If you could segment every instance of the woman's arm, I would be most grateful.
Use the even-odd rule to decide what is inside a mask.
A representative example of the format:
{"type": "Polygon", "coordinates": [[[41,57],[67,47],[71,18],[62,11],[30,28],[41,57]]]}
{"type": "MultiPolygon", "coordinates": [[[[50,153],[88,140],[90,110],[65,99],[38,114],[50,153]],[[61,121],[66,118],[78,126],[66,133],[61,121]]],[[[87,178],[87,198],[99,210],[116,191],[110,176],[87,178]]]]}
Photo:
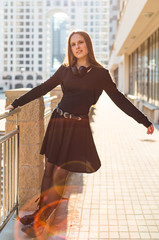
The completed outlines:
{"type": "Polygon", "coordinates": [[[22,106],[29,102],[30,102],[44,95],[48,92],[50,91],[58,85],[61,84],[61,78],[63,66],[62,64],[59,69],[55,72],[53,76],[51,76],[48,80],[36,87],[32,89],[28,92],[17,99],[15,99],[13,103],[11,105],[15,108],[19,106],[22,106]]]}
{"type": "Polygon", "coordinates": [[[103,68],[102,77],[102,82],[103,88],[106,92],[108,95],[117,106],[128,115],[130,116],[139,123],[143,124],[144,126],[148,128],[147,131],[148,134],[152,134],[154,129],[152,124],[143,113],[136,108],[122,93],[118,90],[115,83],[113,82],[108,70],[104,69],[103,68]]]}

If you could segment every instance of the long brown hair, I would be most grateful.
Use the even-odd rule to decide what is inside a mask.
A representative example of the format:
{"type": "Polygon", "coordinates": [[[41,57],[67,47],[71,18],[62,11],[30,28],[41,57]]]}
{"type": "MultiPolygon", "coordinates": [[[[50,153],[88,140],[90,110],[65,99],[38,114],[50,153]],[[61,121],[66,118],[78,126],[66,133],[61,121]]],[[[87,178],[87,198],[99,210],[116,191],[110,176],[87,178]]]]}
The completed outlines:
{"type": "Polygon", "coordinates": [[[74,66],[76,64],[77,60],[77,58],[73,55],[70,42],[71,38],[74,34],[78,34],[82,36],[85,40],[88,50],[88,55],[90,64],[93,66],[94,66],[102,68],[101,67],[103,68],[103,66],[97,62],[96,58],[95,60],[95,56],[94,54],[92,42],[90,37],[88,33],[84,31],[73,31],[70,35],[68,39],[67,48],[67,53],[65,57],[64,64],[67,66],[74,66]]]}

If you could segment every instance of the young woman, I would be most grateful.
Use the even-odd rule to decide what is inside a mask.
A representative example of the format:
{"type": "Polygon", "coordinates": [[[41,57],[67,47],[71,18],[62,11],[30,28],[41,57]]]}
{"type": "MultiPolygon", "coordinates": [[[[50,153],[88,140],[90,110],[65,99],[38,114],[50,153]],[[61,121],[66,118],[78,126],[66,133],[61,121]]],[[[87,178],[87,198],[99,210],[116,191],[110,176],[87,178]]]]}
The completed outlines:
{"type": "Polygon", "coordinates": [[[41,193],[39,205],[39,209],[31,215],[27,215],[19,219],[25,226],[22,230],[30,235],[29,230],[33,228],[36,217],[42,207],[53,202],[57,202],[50,207],[43,214],[42,218],[46,220],[61,198],[63,192],[66,179],[68,175],[69,171],[73,172],[92,173],[98,170],[101,165],[93,139],[90,127],[88,115],[90,107],[96,103],[102,92],[104,90],[118,107],[128,115],[135,119],[139,123],[143,124],[147,129],[147,134],[152,134],[154,130],[152,123],[148,120],[146,116],[137,109],[131,102],[127,100],[122,93],[118,91],[115,84],[112,80],[107,69],[106,69],[97,62],[94,55],[91,39],[87,33],[83,31],[72,32],[68,40],[68,63],[60,66],[60,67],[51,78],[17,99],[5,109],[13,109],[19,106],[21,106],[45,94],[60,84],[63,92],[63,96],[57,107],[53,112],[47,128],[41,149],[40,154],[45,154],[45,167],[43,179],[41,187],[41,193]],[[60,190],[55,191],[55,185],[58,185],[60,190]]]}

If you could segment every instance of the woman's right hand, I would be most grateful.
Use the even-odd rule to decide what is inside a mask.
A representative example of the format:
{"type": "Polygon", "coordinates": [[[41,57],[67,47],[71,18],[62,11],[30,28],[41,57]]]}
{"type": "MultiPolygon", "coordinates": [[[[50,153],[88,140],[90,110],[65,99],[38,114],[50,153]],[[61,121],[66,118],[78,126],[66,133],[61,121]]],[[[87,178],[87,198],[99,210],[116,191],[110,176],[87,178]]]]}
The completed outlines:
{"type": "Polygon", "coordinates": [[[4,109],[7,110],[13,110],[15,108],[11,105],[9,105],[4,109]]]}
{"type": "Polygon", "coordinates": [[[154,130],[153,124],[151,124],[147,129],[147,134],[153,134],[154,130]]]}

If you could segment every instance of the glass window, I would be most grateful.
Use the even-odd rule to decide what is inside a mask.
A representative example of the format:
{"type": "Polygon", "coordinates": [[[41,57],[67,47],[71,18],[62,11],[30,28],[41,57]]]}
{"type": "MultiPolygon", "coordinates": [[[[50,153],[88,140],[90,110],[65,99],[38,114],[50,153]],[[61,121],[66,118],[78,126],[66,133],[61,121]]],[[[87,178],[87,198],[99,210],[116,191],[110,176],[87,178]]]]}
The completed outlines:
{"type": "Polygon", "coordinates": [[[155,44],[156,53],[155,68],[155,105],[159,106],[159,28],[156,32],[156,46],[155,44]]]}
{"type": "Polygon", "coordinates": [[[43,2],[39,1],[37,2],[37,6],[43,6],[43,2]]]}
{"type": "Polygon", "coordinates": [[[21,13],[25,12],[24,11],[24,9],[18,8],[16,8],[16,12],[21,13]]]}
{"type": "Polygon", "coordinates": [[[60,1],[56,1],[55,4],[56,6],[60,6],[60,1]]]}
{"type": "Polygon", "coordinates": [[[51,6],[51,5],[50,1],[47,1],[47,6],[51,6]]]}
{"type": "Polygon", "coordinates": [[[159,66],[159,28],[157,31],[153,33],[150,37],[139,46],[138,49],[129,56],[129,84],[130,88],[129,90],[130,94],[136,95],[140,98],[150,103],[155,105],[159,105],[159,75],[158,77],[159,71],[158,72],[159,66]]]}
{"type": "Polygon", "coordinates": [[[64,1],[64,6],[68,6],[68,1],[64,1]]]}
{"type": "Polygon", "coordinates": [[[16,19],[24,19],[24,16],[22,15],[18,15],[17,14],[16,19]]]}

